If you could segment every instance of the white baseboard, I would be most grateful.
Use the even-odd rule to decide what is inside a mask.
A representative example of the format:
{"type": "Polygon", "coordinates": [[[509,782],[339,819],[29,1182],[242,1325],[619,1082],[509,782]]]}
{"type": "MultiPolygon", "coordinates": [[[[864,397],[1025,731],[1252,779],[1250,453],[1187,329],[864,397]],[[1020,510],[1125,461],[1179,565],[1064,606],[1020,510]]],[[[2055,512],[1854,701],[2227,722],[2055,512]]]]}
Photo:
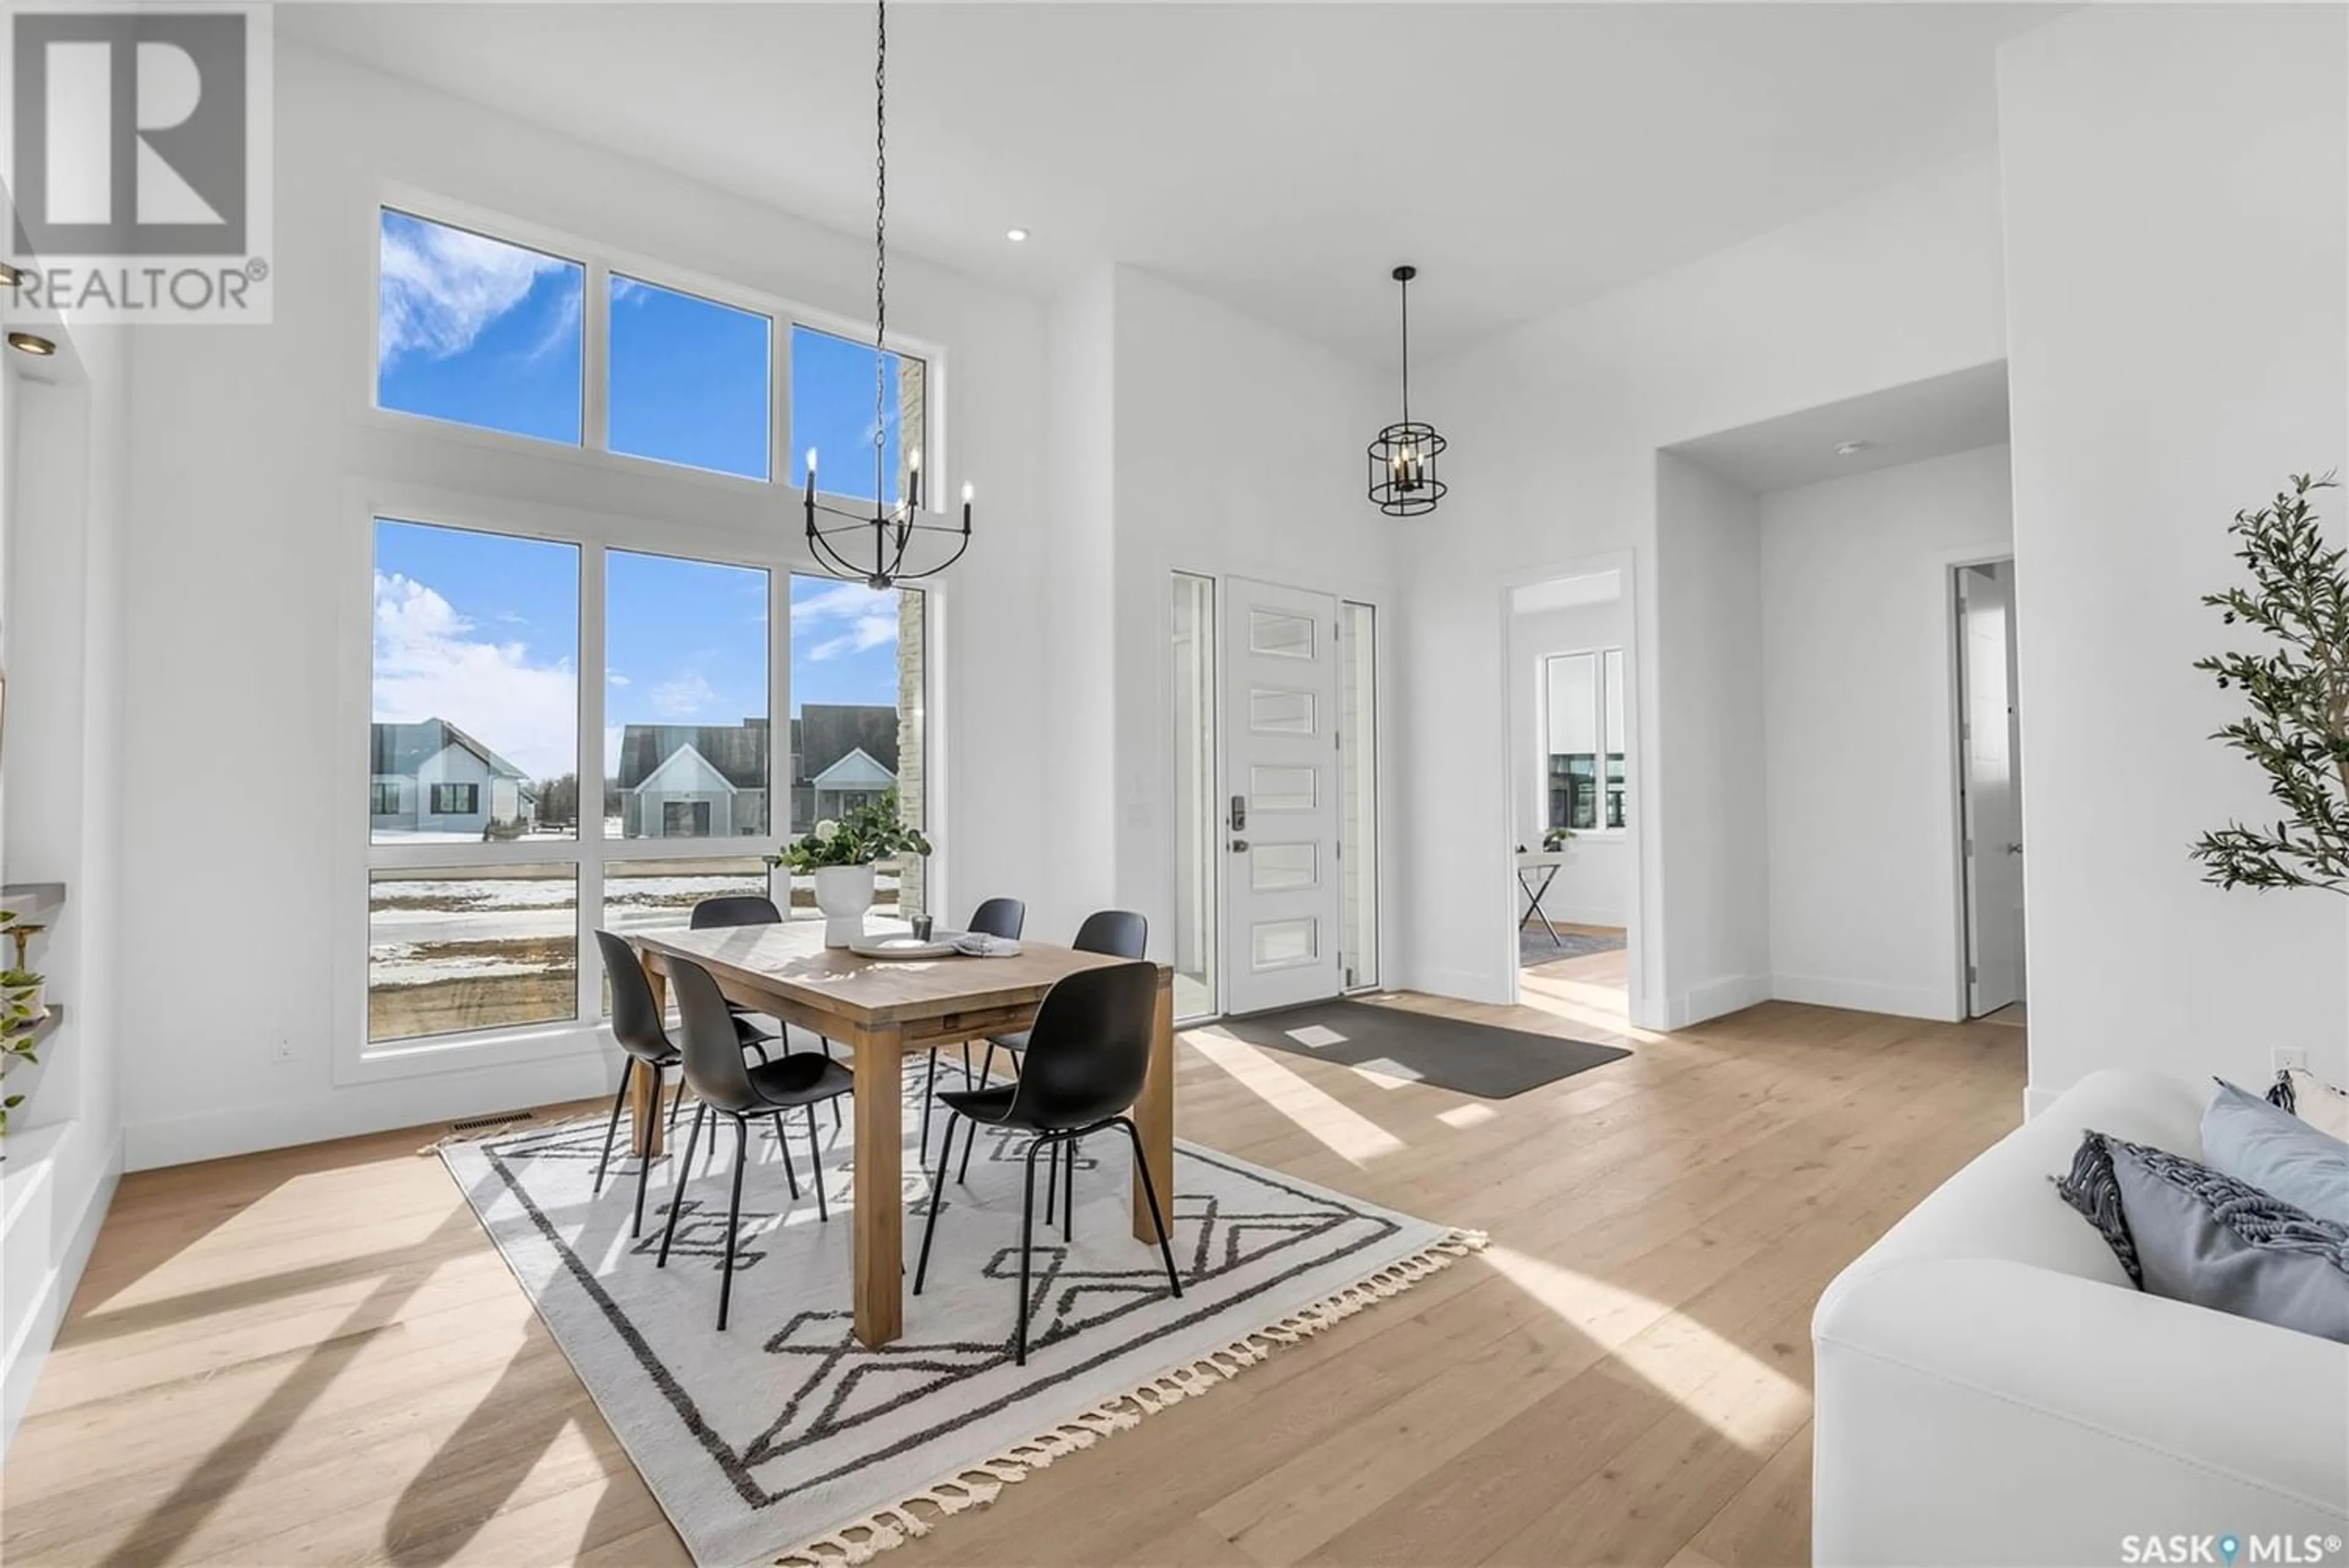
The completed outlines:
{"type": "Polygon", "coordinates": [[[591,1050],[563,1057],[341,1087],[298,1098],[252,1102],[189,1116],[135,1123],[125,1127],[125,1167],[135,1171],[323,1141],[562,1101],[610,1096],[617,1084],[617,1053],[591,1050]]]}
{"type": "Polygon", "coordinates": [[[1778,1000],[1876,1013],[1943,1022],[1961,1022],[1950,995],[1932,988],[1889,986],[1873,982],[1820,977],[1778,974],[1771,978],[1772,995],[1778,1000]]]}
{"type": "Polygon", "coordinates": [[[1707,981],[1664,1000],[1664,1028],[1675,1030],[1744,1010],[1773,998],[1770,978],[1758,975],[1738,975],[1707,981]]]}
{"type": "Polygon", "coordinates": [[[1399,987],[1428,994],[1474,1002],[1505,1004],[1510,1000],[1508,976],[1504,972],[1430,967],[1411,971],[1399,987]]]}
{"type": "MultiPolygon", "coordinates": [[[[93,1249],[124,1168],[122,1142],[117,1137],[106,1153],[97,1179],[85,1199],[55,1262],[41,1269],[23,1309],[23,1318],[5,1351],[5,1370],[0,1370],[0,1453],[5,1453],[30,1401],[36,1381],[93,1249]]],[[[53,1193],[28,1194],[36,1202],[51,1199],[53,1193]]],[[[47,1183],[54,1175],[54,1167],[38,1179],[47,1183]]],[[[12,1279],[9,1293],[13,1297],[20,1282],[12,1279]]],[[[11,1271],[25,1266],[22,1259],[11,1264],[11,1271]]]]}

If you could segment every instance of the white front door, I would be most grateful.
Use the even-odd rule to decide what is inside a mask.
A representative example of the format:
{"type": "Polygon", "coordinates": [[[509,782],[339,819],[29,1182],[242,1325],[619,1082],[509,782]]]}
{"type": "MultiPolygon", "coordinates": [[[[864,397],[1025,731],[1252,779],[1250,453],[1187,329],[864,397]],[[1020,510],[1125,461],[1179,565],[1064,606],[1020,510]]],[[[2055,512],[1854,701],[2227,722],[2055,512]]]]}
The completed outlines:
{"type": "Polygon", "coordinates": [[[1962,781],[1967,904],[1970,1013],[1978,1018],[2023,998],[2023,856],[2013,659],[2013,566],[2001,563],[1959,571],[1962,781]]]}
{"type": "Polygon", "coordinates": [[[1234,1013],[1254,1012],[1336,995],[1340,992],[1340,758],[1336,728],[1339,701],[1338,603],[1335,597],[1233,578],[1226,580],[1224,645],[1226,915],[1226,1009],[1234,1013]]]}

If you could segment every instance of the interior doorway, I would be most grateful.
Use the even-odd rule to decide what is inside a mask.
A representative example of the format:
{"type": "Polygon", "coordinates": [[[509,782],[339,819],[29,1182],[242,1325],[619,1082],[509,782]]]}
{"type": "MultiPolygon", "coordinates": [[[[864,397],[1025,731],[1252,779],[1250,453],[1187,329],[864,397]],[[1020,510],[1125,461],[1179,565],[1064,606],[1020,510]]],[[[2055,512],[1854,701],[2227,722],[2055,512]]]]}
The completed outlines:
{"type": "Polygon", "coordinates": [[[1514,904],[1507,962],[1515,971],[1517,1000],[1526,1004],[1570,1013],[1586,1025],[1621,1029],[1629,1017],[1630,911],[1636,907],[1635,788],[1632,775],[1633,606],[1626,567],[1593,565],[1592,568],[1513,586],[1506,599],[1508,823],[1514,904]]]}
{"type": "Polygon", "coordinates": [[[2011,559],[1961,566],[1953,569],[1953,601],[1957,631],[1957,754],[1967,1016],[2022,1023],[2027,1004],[2027,985],[2019,702],[2013,612],[2015,582],[2014,563],[2011,559]]]}

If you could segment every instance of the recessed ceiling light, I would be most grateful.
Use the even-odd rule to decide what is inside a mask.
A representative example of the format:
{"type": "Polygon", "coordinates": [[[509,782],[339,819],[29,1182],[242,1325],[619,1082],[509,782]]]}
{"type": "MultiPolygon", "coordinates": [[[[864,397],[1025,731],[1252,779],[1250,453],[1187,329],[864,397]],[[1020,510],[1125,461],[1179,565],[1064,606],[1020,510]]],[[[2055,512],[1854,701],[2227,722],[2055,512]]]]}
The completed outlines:
{"type": "Polygon", "coordinates": [[[1025,243],[1030,236],[1030,231],[1024,227],[1014,226],[1006,231],[1006,238],[1012,243],[1025,243]]]}
{"type": "Polygon", "coordinates": [[[50,339],[25,331],[12,331],[7,334],[7,345],[20,351],[37,357],[51,357],[56,351],[56,344],[50,339]]]}
{"type": "Polygon", "coordinates": [[[1869,448],[1871,443],[1863,440],[1849,440],[1838,443],[1834,450],[1837,457],[1849,457],[1854,456],[1869,448]]]}

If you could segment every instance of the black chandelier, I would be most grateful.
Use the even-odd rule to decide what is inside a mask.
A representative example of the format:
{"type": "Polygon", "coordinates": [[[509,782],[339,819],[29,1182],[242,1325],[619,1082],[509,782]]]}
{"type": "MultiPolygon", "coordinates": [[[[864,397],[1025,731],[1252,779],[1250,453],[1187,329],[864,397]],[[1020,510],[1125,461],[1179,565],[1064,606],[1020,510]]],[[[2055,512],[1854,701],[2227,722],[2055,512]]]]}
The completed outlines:
{"type": "Polygon", "coordinates": [[[1412,421],[1409,406],[1408,322],[1408,285],[1416,275],[1415,266],[1396,266],[1391,275],[1402,289],[1402,420],[1382,429],[1368,449],[1370,466],[1369,496],[1386,515],[1416,516],[1433,511],[1448,488],[1436,476],[1435,459],[1449,443],[1430,423],[1412,421]]]}
{"type": "Polygon", "coordinates": [[[874,496],[869,513],[844,510],[820,501],[816,491],[817,452],[812,447],[807,453],[804,500],[807,544],[820,568],[832,576],[884,590],[903,580],[930,576],[952,566],[967,549],[971,536],[973,486],[963,485],[959,524],[939,513],[925,514],[920,448],[908,449],[904,494],[894,507],[886,502],[888,375],[893,358],[886,346],[886,174],[885,131],[886,0],[876,3],[875,126],[875,411],[874,426],[874,496]],[[940,535],[952,538],[951,550],[932,565],[908,566],[907,555],[917,536],[940,535]]]}

